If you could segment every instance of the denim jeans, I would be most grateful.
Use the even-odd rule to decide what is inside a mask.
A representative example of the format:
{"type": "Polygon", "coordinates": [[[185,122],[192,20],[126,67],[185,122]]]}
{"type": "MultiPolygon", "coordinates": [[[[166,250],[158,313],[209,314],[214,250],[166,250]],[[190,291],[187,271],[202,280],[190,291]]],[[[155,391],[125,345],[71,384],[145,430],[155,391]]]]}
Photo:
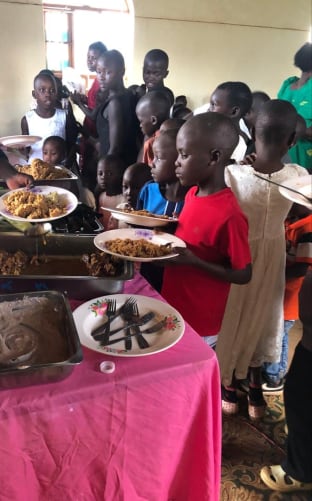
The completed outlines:
{"type": "Polygon", "coordinates": [[[284,332],[282,342],[282,348],[281,352],[280,361],[275,363],[265,363],[263,366],[263,370],[264,376],[273,382],[278,383],[285,375],[287,371],[288,361],[288,334],[290,330],[294,324],[295,320],[284,320],[284,332]]]}

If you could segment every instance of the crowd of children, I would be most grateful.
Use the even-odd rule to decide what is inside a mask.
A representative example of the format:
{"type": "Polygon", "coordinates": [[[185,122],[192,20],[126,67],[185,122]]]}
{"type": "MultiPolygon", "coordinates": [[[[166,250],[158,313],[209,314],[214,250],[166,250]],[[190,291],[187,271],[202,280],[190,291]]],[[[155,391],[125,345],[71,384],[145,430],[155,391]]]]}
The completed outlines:
{"type": "MultiPolygon", "coordinates": [[[[75,94],[70,97],[87,116],[81,129],[71,114],[57,107],[57,82],[49,72],[41,72],[35,77],[33,95],[37,104],[35,109],[26,113],[22,120],[22,133],[43,136],[43,141],[30,149],[29,158],[40,157],[53,164],[62,163],[72,168],[71,160],[78,133],[82,133],[84,148],[89,144],[93,149],[92,157],[84,156],[82,182],[94,194],[97,212],[102,213],[104,229],[112,228],[109,210],[124,202],[134,208],[148,210],[156,214],[179,215],[177,226],[168,228],[186,243],[186,248],[177,249],[177,256],[165,262],[164,270],[149,263],[141,268],[141,272],[169,303],[178,309],[186,320],[208,344],[216,349],[222,377],[222,409],[227,415],[238,412],[237,388],[241,380],[248,379],[248,411],[251,419],[260,419],[264,414],[266,403],[263,395],[262,374],[271,388],[282,387],[287,368],[287,336],[292,323],[298,316],[297,307],[290,314],[283,311],[285,284],[285,222],[292,205],[270,181],[280,183],[305,176],[310,165],[302,161],[310,156],[306,143],[310,140],[312,117],[312,95],[301,116],[297,100],[312,83],[312,44],[307,44],[295,55],[295,65],[302,70],[301,79],[286,80],[279,92],[279,99],[272,99],[263,91],[252,92],[247,83],[234,81],[222,82],[212,91],[209,106],[197,114],[188,108],[185,95],[175,99],[172,91],[163,84],[169,70],[169,57],[163,50],[153,49],[146,54],[143,64],[143,84],[126,88],[124,82],[125,65],[122,54],[116,50],[109,50],[101,43],[90,44],[88,52],[89,69],[98,75],[87,97],[75,94]],[[284,161],[290,153],[292,163],[284,161]]],[[[295,249],[295,265],[287,266],[287,291],[290,286],[294,303],[298,302],[299,289],[307,268],[312,263],[311,244],[312,225],[311,212],[307,209],[303,220],[287,222],[286,237],[295,249]],[[295,286],[289,277],[296,277],[295,286]]],[[[312,478],[302,475],[305,482],[312,482],[312,478]]]]}

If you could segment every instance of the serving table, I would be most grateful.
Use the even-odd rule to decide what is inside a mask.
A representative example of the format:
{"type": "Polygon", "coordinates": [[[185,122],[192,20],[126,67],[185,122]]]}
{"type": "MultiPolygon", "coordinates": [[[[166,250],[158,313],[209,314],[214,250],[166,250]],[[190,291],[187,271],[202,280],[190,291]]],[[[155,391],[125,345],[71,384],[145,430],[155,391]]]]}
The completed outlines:
{"type": "MultiPolygon", "coordinates": [[[[221,452],[221,421],[219,369],[215,354],[187,324],[185,334],[177,344],[165,351],[149,356],[130,358],[112,357],[83,348],[84,360],[67,379],[56,383],[0,391],[0,501],[215,501],[219,500],[221,452]],[[116,368],[112,374],[102,374],[98,365],[104,360],[114,360],[116,368]]],[[[161,298],[138,273],[134,279],[125,285],[125,293],[161,298]]],[[[72,301],[73,308],[82,302],[72,301]]]]}

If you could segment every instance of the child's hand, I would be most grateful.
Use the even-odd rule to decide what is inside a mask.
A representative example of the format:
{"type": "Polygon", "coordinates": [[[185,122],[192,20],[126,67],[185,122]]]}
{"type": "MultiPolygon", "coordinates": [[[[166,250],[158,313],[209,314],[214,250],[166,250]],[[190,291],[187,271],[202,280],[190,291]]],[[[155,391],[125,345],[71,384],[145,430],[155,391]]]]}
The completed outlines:
{"type": "Polygon", "coordinates": [[[253,165],[257,157],[256,153],[251,153],[251,154],[246,156],[243,160],[239,162],[242,165],[253,165]]]}
{"type": "Polygon", "coordinates": [[[194,263],[195,255],[188,248],[182,247],[172,247],[172,253],[176,253],[179,255],[172,258],[165,263],[167,264],[188,264],[190,265],[194,263]]]}
{"type": "Polygon", "coordinates": [[[22,187],[29,186],[33,185],[34,181],[32,177],[26,174],[21,173],[17,173],[11,177],[6,179],[6,183],[9,188],[13,190],[13,189],[17,189],[22,187]]]}

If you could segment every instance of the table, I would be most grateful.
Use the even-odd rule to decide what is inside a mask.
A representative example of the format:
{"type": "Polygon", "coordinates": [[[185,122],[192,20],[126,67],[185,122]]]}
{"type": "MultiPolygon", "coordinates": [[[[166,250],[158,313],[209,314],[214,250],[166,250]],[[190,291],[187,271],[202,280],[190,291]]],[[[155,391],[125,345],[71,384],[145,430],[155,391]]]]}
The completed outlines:
{"type": "MultiPolygon", "coordinates": [[[[185,333],[181,340],[168,350],[151,356],[134,358],[113,358],[84,348],[84,360],[67,379],[57,383],[0,391],[0,501],[215,501],[219,500],[221,452],[221,422],[219,369],[215,354],[187,324],[185,333]],[[117,369],[111,375],[99,372],[99,363],[104,360],[114,360],[117,369]]],[[[139,274],[125,285],[125,293],[160,297],[139,274]]]]}

